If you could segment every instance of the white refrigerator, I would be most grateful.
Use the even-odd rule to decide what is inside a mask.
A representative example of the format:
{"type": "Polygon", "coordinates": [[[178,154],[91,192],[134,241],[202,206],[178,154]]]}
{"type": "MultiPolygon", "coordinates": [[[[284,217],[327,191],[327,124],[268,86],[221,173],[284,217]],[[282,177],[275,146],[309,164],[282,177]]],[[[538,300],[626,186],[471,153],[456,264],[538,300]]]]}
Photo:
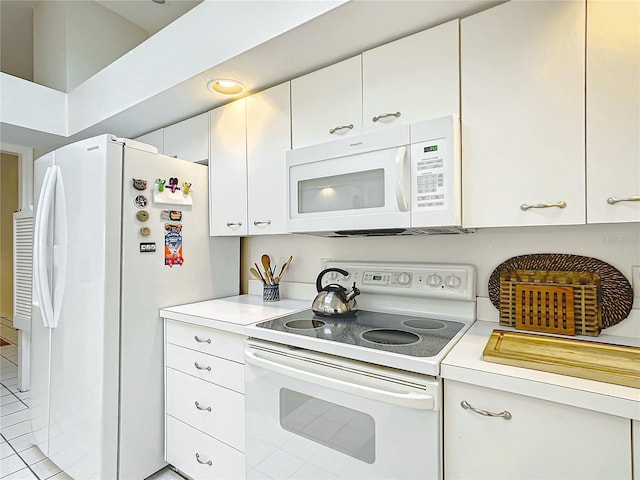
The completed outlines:
{"type": "Polygon", "coordinates": [[[239,238],[209,238],[208,221],[208,167],[158,154],[156,148],[107,134],[65,146],[36,160],[34,168],[35,198],[33,317],[32,322],[30,420],[34,443],[59,467],[74,479],[142,479],[164,467],[163,371],[163,325],[159,315],[159,308],[237,294],[239,289],[239,238]]]}

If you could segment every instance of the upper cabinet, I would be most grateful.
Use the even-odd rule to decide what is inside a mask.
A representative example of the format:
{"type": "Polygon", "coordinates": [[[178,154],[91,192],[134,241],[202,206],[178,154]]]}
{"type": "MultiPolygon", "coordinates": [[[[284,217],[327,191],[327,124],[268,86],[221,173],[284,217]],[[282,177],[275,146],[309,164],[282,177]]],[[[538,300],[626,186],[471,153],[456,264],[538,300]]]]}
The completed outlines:
{"type": "Polygon", "coordinates": [[[135,138],[135,140],[155,147],[158,149],[158,153],[162,154],[164,152],[163,141],[164,143],[163,136],[163,130],[161,127],[160,129],[153,131],[139,137],[135,138]]]}
{"type": "Polygon", "coordinates": [[[364,52],[362,56],[363,108],[363,131],[371,131],[399,124],[405,124],[460,113],[459,32],[459,19],[446,23],[364,52]]]}
{"type": "Polygon", "coordinates": [[[586,79],[587,105],[586,109],[587,181],[587,223],[640,222],[640,3],[636,1],[588,1],[587,6],[587,75],[586,79]]]}
{"type": "Polygon", "coordinates": [[[292,138],[293,148],[306,146],[360,133],[362,129],[362,76],[361,55],[354,57],[295,79],[291,80],[292,138]]]}
{"type": "Polygon", "coordinates": [[[286,82],[246,98],[247,170],[248,198],[247,215],[249,235],[286,233],[287,190],[286,185],[285,152],[291,148],[290,94],[290,82],[286,82]]]}
{"type": "Polygon", "coordinates": [[[209,156],[209,114],[205,113],[164,128],[164,154],[170,156],[194,162],[207,164],[209,156]]]}
{"type": "Polygon", "coordinates": [[[461,20],[461,50],[463,189],[463,224],[467,227],[521,226],[528,225],[585,224],[585,4],[579,1],[511,1],[461,20]]]}
{"type": "Polygon", "coordinates": [[[215,236],[238,236],[247,235],[247,181],[246,158],[246,101],[244,98],[215,109],[209,112],[210,133],[209,180],[210,200],[210,235],[215,236]]]}

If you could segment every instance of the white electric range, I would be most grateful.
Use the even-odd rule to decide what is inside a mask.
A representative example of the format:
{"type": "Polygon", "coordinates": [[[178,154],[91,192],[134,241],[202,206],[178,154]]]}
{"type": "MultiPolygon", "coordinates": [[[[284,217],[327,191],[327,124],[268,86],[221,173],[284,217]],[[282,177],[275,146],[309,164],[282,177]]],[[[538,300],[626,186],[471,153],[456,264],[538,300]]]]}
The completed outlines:
{"type": "Polygon", "coordinates": [[[275,478],[310,479],[328,478],[349,479],[401,478],[442,479],[442,383],[439,376],[441,360],[475,320],[475,268],[470,265],[448,264],[414,264],[359,262],[329,262],[323,267],[347,270],[348,276],[333,272],[323,281],[350,287],[354,281],[362,293],[357,298],[359,308],[354,317],[330,317],[315,315],[309,310],[259,323],[245,330],[251,338],[245,344],[246,442],[247,474],[275,478]]]}

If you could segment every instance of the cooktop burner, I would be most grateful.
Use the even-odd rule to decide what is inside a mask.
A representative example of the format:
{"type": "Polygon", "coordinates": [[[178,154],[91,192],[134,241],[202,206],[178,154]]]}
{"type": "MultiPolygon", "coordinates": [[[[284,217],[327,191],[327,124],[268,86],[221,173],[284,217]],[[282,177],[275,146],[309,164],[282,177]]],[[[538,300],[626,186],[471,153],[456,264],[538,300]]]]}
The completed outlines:
{"type": "Polygon", "coordinates": [[[329,341],[369,348],[418,357],[430,357],[439,353],[464,325],[460,322],[359,310],[356,315],[342,318],[334,317],[317,316],[310,310],[294,314],[260,323],[255,326],[261,328],[321,339],[329,341]]]}

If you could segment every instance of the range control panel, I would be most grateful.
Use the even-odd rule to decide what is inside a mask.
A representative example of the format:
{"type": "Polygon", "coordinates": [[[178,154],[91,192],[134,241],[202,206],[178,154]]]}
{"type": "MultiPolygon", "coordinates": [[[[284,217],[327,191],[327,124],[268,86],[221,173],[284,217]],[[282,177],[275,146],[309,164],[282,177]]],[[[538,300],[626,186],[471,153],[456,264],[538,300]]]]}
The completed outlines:
{"type": "Polygon", "coordinates": [[[361,292],[376,293],[382,293],[391,295],[414,296],[460,300],[475,300],[475,284],[476,270],[473,265],[465,264],[397,263],[332,261],[324,262],[323,268],[339,268],[348,272],[347,277],[337,272],[328,272],[323,278],[323,286],[332,283],[338,284],[350,289],[354,282],[361,292]]]}

